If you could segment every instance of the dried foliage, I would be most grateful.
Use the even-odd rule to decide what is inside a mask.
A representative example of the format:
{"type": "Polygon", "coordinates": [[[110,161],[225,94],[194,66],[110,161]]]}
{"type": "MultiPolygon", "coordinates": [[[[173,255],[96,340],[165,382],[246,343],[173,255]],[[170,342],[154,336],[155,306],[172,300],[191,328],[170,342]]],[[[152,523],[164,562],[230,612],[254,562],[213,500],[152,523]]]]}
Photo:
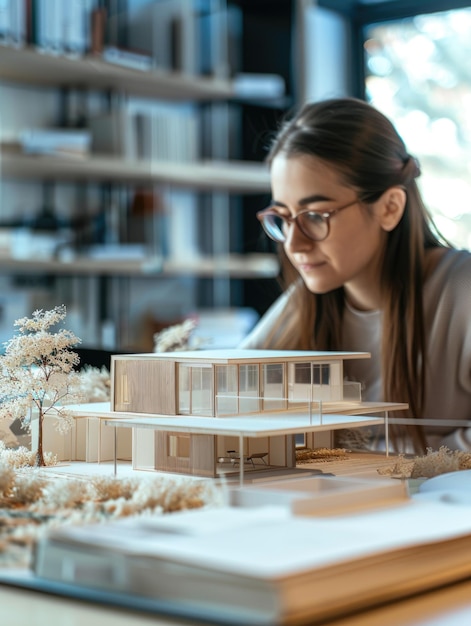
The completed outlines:
{"type": "Polygon", "coordinates": [[[193,319],[188,318],[183,323],[171,326],[154,335],[154,352],[156,353],[182,351],[193,349],[198,349],[204,341],[202,340],[195,343],[190,347],[190,338],[193,331],[197,327],[197,322],[193,319]]]}
{"type": "Polygon", "coordinates": [[[336,442],[342,447],[344,447],[350,450],[365,450],[371,448],[373,433],[371,429],[363,428],[358,428],[354,429],[341,429],[336,432],[336,442]]]}
{"type": "Polygon", "coordinates": [[[419,456],[413,459],[407,459],[401,454],[391,466],[379,468],[378,473],[382,475],[387,475],[396,478],[428,478],[449,472],[467,469],[471,469],[471,453],[458,450],[451,450],[445,446],[441,446],[438,451],[433,451],[430,447],[424,456],[419,456]]]}
{"type": "Polygon", "coordinates": [[[324,462],[342,460],[340,459],[348,458],[346,449],[342,448],[319,448],[313,449],[307,448],[296,451],[296,462],[300,464],[307,463],[314,461],[319,462],[326,461],[324,462]]]}
{"type": "Polygon", "coordinates": [[[133,515],[159,514],[208,506],[218,506],[224,504],[224,493],[212,482],[185,477],[151,476],[127,478],[95,476],[82,479],[48,475],[47,470],[31,469],[14,470],[9,464],[0,463],[0,566],[26,567],[30,565],[33,545],[48,529],[64,524],[96,523],[133,515]]]}
{"type": "MultiPolygon", "coordinates": [[[[22,468],[35,466],[36,462],[36,453],[23,446],[19,446],[18,448],[7,448],[2,440],[0,443],[0,462],[8,465],[14,468],[22,468]]],[[[53,454],[49,452],[43,453],[44,462],[44,466],[52,466],[57,464],[57,457],[53,454]]]]}
{"type": "Polygon", "coordinates": [[[69,404],[74,401],[73,398],[80,397],[82,402],[107,402],[110,398],[110,390],[111,388],[110,373],[106,367],[99,368],[91,366],[86,366],[78,372],[78,376],[74,378],[75,383],[72,388],[74,393],[71,396],[64,399],[63,404],[69,404]]]}

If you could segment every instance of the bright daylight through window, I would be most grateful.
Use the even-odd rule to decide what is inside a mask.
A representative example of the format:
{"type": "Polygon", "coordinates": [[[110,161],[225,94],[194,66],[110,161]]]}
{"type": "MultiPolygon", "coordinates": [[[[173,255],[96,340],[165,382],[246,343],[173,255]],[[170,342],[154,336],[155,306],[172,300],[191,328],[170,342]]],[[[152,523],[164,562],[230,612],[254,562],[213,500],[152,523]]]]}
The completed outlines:
{"type": "Polygon", "coordinates": [[[411,153],[419,159],[422,169],[419,185],[426,203],[443,235],[457,247],[471,249],[471,8],[424,15],[368,26],[365,30],[366,90],[367,99],[392,119],[411,153]]]}

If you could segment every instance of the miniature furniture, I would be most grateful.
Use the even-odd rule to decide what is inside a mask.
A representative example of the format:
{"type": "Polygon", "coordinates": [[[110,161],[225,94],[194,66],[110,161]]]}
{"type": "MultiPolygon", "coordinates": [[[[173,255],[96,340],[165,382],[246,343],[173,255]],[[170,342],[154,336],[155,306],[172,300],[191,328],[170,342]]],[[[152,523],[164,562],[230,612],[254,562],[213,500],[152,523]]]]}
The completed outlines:
{"type": "MultiPolygon", "coordinates": [[[[259,460],[262,464],[268,467],[268,465],[265,459],[268,457],[269,451],[263,452],[254,453],[249,456],[243,456],[243,463],[245,464],[250,463],[255,469],[255,460],[259,460]]],[[[218,457],[218,463],[230,463],[234,466],[240,464],[241,457],[239,453],[234,450],[227,451],[228,456],[218,457]]]]}

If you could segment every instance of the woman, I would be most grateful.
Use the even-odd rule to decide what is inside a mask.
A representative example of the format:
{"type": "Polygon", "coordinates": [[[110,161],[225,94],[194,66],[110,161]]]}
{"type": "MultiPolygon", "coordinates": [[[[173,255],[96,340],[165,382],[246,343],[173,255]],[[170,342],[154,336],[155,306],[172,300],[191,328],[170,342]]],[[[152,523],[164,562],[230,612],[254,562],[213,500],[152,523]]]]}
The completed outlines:
{"type": "MultiPolygon", "coordinates": [[[[363,400],[401,401],[409,404],[409,416],[428,419],[471,420],[471,253],[453,249],[438,233],[421,199],[415,179],[420,175],[418,162],[411,156],[390,121],[374,108],[361,100],[346,98],[308,104],[281,129],[268,154],[273,198],[271,206],[257,215],[266,233],[279,243],[286,289],[241,346],[247,348],[370,351],[372,360],[350,361],[344,370],[348,378],[363,383],[363,400]]],[[[454,449],[471,449],[471,429],[457,428],[445,427],[408,428],[408,434],[417,453],[445,444],[454,449]]]]}

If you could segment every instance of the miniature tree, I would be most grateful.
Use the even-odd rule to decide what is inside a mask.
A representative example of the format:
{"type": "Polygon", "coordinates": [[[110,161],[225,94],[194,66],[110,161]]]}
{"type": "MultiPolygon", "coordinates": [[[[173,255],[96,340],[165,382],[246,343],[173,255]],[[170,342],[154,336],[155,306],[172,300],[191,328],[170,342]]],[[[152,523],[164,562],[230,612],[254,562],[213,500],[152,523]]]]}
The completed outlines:
{"type": "Polygon", "coordinates": [[[0,418],[19,418],[24,428],[31,428],[31,409],[36,408],[38,415],[38,440],[36,454],[36,466],[44,466],[43,445],[43,424],[45,416],[52,411],[58,419],[57,428],[65,433],[70,427],[73,419],[71,413],[62,405],[65,399],[71,400],[79,386],[79,375],[72,370],[79,361],[79,356],[70,349],[81,341],[70,330],[62,329],[52,332],[51,328],[63,321],[67,314],[65,306],[61,305],[50,311],[36,310],[30,318],[24,317],[15,322],[19,332],[5,344],[5,353],[0,356],[0,418]]]}

